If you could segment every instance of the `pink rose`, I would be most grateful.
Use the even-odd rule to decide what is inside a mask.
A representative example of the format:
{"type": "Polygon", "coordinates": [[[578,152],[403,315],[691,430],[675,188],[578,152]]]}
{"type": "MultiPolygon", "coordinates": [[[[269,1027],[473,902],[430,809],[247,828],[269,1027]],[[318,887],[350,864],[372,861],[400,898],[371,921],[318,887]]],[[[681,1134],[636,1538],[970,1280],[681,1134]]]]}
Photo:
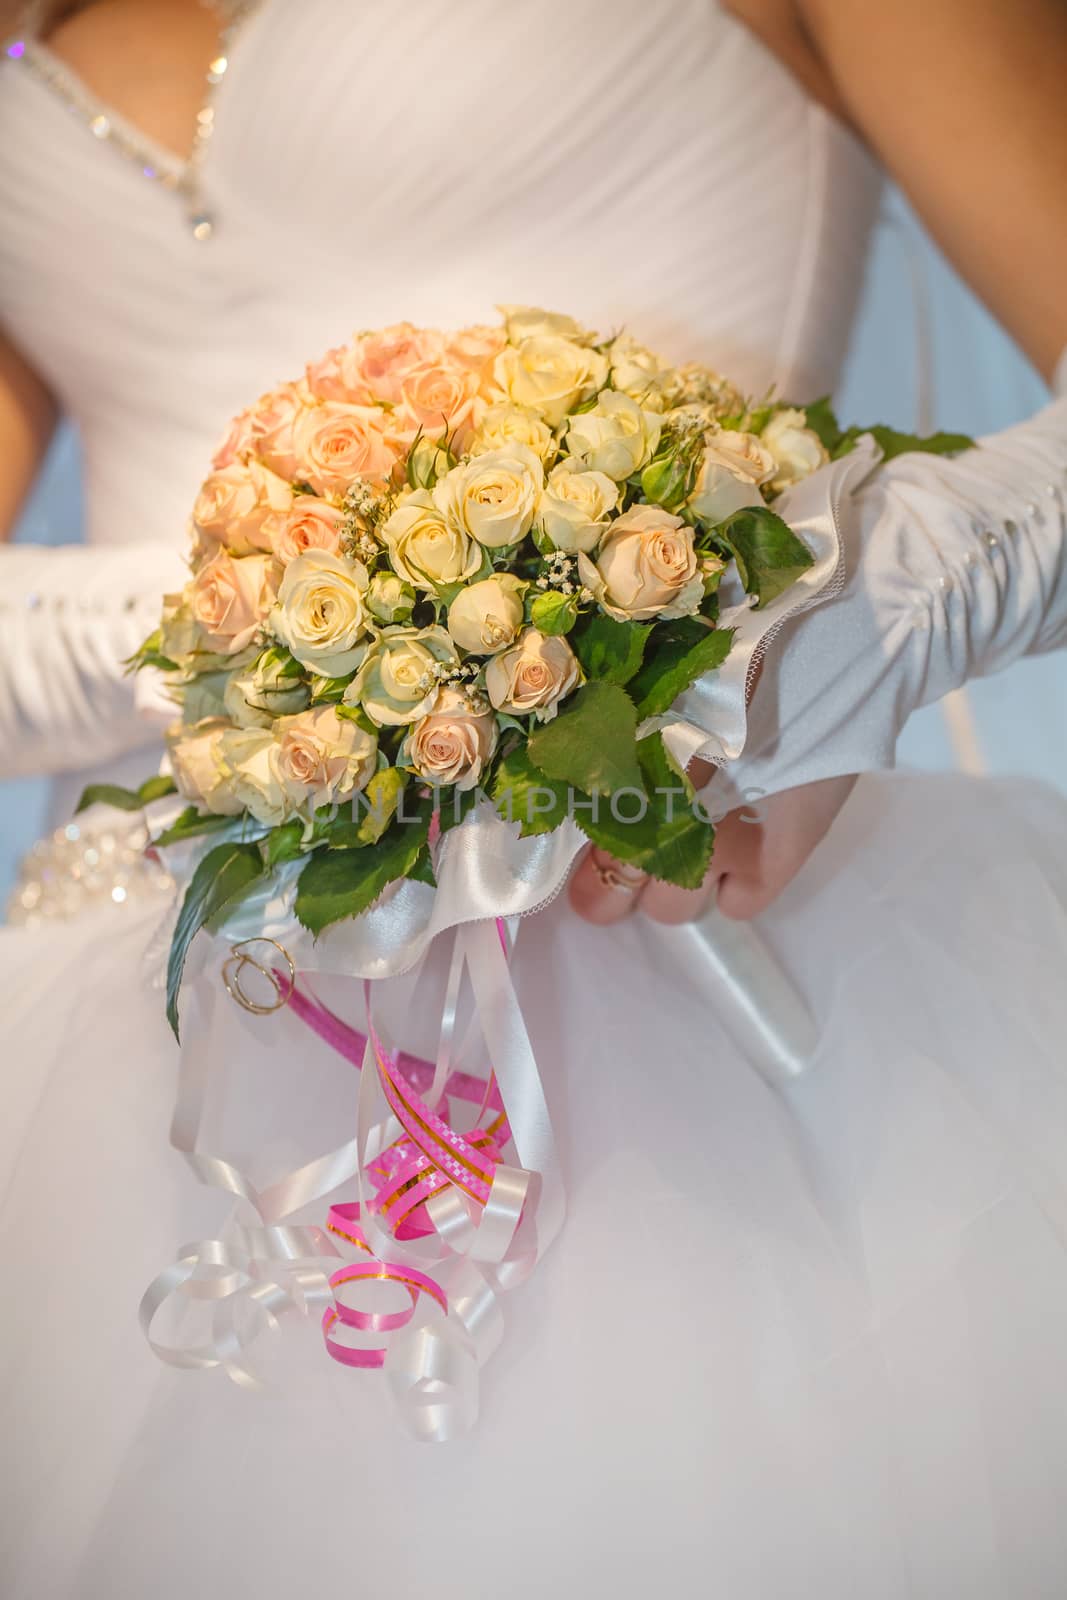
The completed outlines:
{"type": "Polygon", "coordinates": [[[490,372],[492,362],[507,342],[505,330],[500,326],[475,325],[446,336],[445,353],[450,360],[478,374],[480,378],[490,372]]]}
{"type": "Polygon", "coordinates": [[[362,352],[359,344],[355,342],[328,351],[321,359],[306,366],[307,387],[315,399],[360,405],[373,405],[375,397],[362,370],[362,352]]]}
{"type": "Polygon", "coordinates": [[[188,590],[190,610],[212,649],[224,654],[236,654],[251,642],[275,600],[273,563],[260,554],[235,558],[222,549],[197,572],[188,590]]]}
{"type": "Polygon", "coordinates": [[[318,495],[343,494],[356,476],[379,482],[386,480],[396,459],[396,450],[390,447],[385,430],[386,414],[378,409],[326,402],[300,414],[294,429],[293,441],[296,458],[296,477],[307,481],[318,495]]]}
{"type": "Polygon", "coordinates": [[[276,731],[281,734],[276,753],[276,770],[288,798],[295,807],[306,805],[312,810],[341,800],[366,786],[377,767],[377,738],[349,719],[340,717],[334,706],[324,706],[278,721],[276,731]]]}
{"type": "Polygon", "coordinates": [[[225,437],[212,458],[212,467],[217,471],[230,466],[235,462],[245,460],[256,452],[256,437],[253,409],[246,409],[233,420],[225,437]]]}
{"type": "Polygon", "coordinates": [[[455,435],[455,451],[462,454],[474,426],[473,414],[479,386],[477,373],[458,364],[439,361],[414,367],[406,376],[401,386],[398,407],[390,421],[398,439],[406,436],[409,443],[420,430],[435,440],[445,433],[455,435]]]}
{"type": "Polygon", "coordinates": [[[299,495],[293,499],[291,511],[274,539],[274,554],[281,563],[286,565],[297,556],[311,549],[321,549],[339,555],[341,529],[344,522],[344,512],[327,501],[313,496],[299,495]]]}
{"type": "Polygon", "coordinates": [[[202,551],[219,544],[240,555],[269,550],[290,509],[293,496],[288,483],[257,461],[236,461],[212,473],[202,486],[194,506],[193,519],[198,545],[202,551]]]}
{"type": "Polygon", "coordinates": [[[439,359],[443,350],[443,336],[434,330],[419,329],[407,322],[360,336],[356,341],[360,375],[378,400],[394,404],[399,400],[401,387],[408,374],[416,367],[439,359]]]}
{"type": "Polygon", "coordinates": [[[454,784],[462,791],[476,786],[497,745],[498,729],[494,713],[482,702],[481,706],[459,690],[444,686],[439,692],[432,711],[414,723],[398,755],[398,764],[407,766],[429,782],[439,786],[454,784]]]}
{"type": "Polygon", "coordinates": [[[314,399],[304,381],[298,381],[285,384],[263,396],[252,409],[252,417],[257,453],[272,470],[291,482],[298,476],[294,442],[294,435],[298,421],[314,405],[314,399]]]}

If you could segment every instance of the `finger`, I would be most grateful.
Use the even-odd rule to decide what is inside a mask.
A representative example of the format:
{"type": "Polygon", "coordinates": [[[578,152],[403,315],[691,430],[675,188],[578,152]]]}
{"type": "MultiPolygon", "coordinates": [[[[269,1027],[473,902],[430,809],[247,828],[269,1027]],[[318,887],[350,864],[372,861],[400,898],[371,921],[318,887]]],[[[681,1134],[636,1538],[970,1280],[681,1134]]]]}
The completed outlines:
{"type": "Polygon", "coordinates": [[[724,916],[746,921],[764,912],[790,883],[824,837],[855,785],[856,777],[851,775],[808,784],[761,800],[757,812],[745,806],[731,812],[718,824],[712,866],[717,882],[715,894],[718,908],[724,916]]]}
{"type": "Polygon", "coordinates": [[[640,898],[641,913],[662,924],[675,925],[699,919],[706,913],[716,898],[719,875],[714,858],[702,885],[697,889],[689,890],[652,878],[640,898]]]}
{"type": "Polygon", "coordinates": [[[645,874],[593,847],[584,856],[570,882],[569,895],[573,909],[588,922],[601,926],[607,926],[620,922],[632,913],[649,881],[645,874]]]}

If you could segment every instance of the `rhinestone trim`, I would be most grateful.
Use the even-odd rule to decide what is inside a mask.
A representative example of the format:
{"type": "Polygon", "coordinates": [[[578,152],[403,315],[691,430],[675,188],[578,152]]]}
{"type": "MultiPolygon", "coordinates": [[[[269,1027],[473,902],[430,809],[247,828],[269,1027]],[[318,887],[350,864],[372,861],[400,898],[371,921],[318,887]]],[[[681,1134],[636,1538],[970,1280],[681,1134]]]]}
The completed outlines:
{"type": "Polygon", "coordinates": [[[201,0],[202,4],[219,15],[222,21],[219,45],[205,75],[207,94],[197,115],[192,150],[185,160],[164,148],[103,102],[40,36],[45,8],[42,4],[30,5],[19,33],[4,44],[6,57],[34,73],[86,126],[95,139],[112,146],[126,160],[139,167],[145,180],[177,193],[184,201],[187,224],[193,239],[202,242],[213,237],[217,221],[205,203],[202,188],[203,167],[215,126],[215,91],[227,73],[234,36],[263,0],[201,0]]]}
{"type": "Polygon", "coordinates": [[[124,820],[95,825],[73,821],[34,845],[21,864],[18,879],[7,903],[7,921],[14,926],[31,927],[67,920],[106,905],[142,904],[149,899],[161,900],[174,888],[174,880],[159,862],[144,854],[149,834],[143,819],[135,822],[124,820]]]}

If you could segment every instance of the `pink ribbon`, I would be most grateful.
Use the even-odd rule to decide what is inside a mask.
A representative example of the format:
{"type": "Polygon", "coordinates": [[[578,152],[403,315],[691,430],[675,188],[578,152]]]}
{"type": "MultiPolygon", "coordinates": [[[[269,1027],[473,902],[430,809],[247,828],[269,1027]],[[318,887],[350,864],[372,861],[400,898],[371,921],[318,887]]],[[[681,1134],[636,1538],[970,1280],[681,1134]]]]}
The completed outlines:
{"type": "MultiPolygon", "coordinates": [[[[294,1014],[342,1057],[360,1069],[370,1054],[386,1104],[403,1131],[400,1136],[365,1165],[364,1174],[375,1194],[368,1204],[378,1223],[400,1244],[438,1233],[429,1202],[451,1189],[457,1191],[473,1221],[488,1205],[510,1131],[495,1073],[484,1079],[456,1070],[447,1077],[442,1103],[452,1098],[479,1105],[479,1126],[463,1134],[422,1098],[436,1076],[433,1063],[402,1051],[387,1051],[374,1025],[370,981],[365,983],[367,1034],[349,1025],[294,983],[288,1001],[294,1014]]],[[[374,1252],[360,1224],[360,1205],[356,1203],[331,1207],[327,1230],[355,1246],[368,1257],[339,1267],[328,1279],[334,1302],[323,1314],[322,1327],[326,1348],[332,1359],[351,1367],[382,1367],[387,1346],[363,1347],[342,1342],[335,1334],[339,1326],[361,1333],[394,1333],[408,1326],[423,1295],[448,1316],[448,1298],[440,1283],[407,1262],[389,1263],[374,1252]],[[347,1285],[380,1282],[397,1284],[407,1293],[410,1303],[397,1312],[370,1312],[348,1305],[337,1292],[347,1285]]],[[[508,940],[501,921],[496,928],[506,956],[508,940]]]]}

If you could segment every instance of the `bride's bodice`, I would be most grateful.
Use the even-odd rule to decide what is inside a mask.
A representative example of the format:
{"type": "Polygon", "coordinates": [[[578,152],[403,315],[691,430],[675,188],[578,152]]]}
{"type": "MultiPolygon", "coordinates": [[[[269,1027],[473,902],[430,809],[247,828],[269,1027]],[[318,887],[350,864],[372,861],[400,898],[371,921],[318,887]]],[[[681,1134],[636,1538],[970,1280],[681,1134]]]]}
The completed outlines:
{"type": "Polygon", "coordinates": [[[543,0],[523,7],[496,0],[366,0],[344,9],[331,0],[265,0],[238,35],[215,104],[215,127],[201,179],[218,227],[208,242],[193,239],[180,201],[89,127],[26,52],[0,65],[0,319],[55,391],[84,438],[90,538],[178,537],[213,444],[236,409],[356,329],[402,320],[447,325],[490,319],[497,301],[562,308],[603,329],[623,326],[670,357],[706,360],[749,386],[804,398],[834,386],[855,306],[878,188],[877,168],[858,143],[802,90],[756,39],[709,0],[543,0]]]}

